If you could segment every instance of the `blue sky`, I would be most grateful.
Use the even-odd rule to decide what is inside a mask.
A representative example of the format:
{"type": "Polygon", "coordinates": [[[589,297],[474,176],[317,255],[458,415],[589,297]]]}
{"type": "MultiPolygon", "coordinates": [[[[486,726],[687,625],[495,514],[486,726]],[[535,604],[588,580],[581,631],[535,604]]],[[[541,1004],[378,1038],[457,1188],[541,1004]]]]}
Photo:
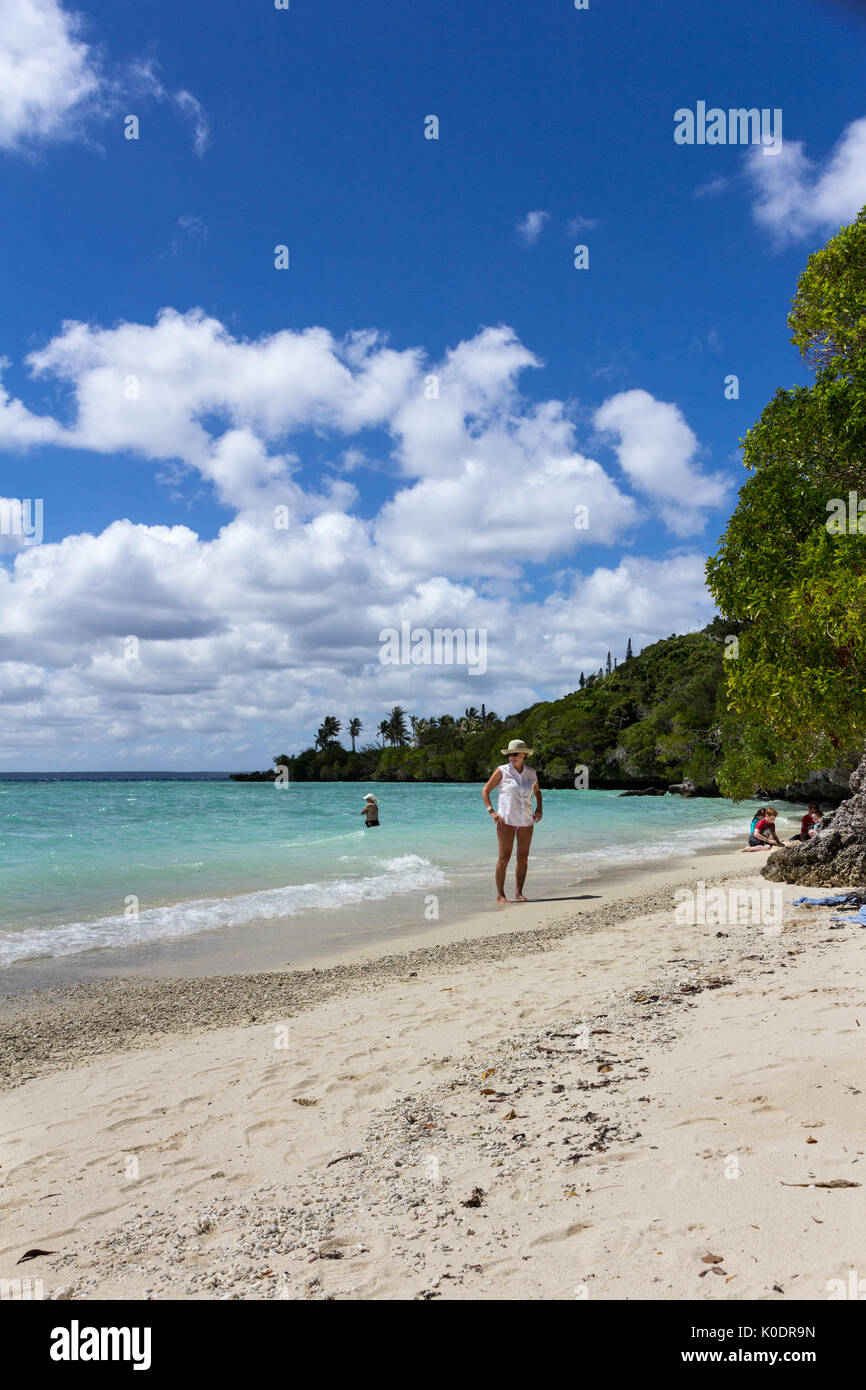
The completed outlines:
{"type": "Polygon", "coordinates": [[[2,768],[263,766],[274,751],[305,745],[324,713],[363,717],[366,738],[394,702],[422,714],[487,702],[502,714],[571,688],[606,655],[709,620],[701,570],[731,511],[741,476],[737,443],[778,386],[806,380],[784,322],[804,259],[866,202],[866,24],[856,8],[833,3],[591,4],[581,12],[568,0],[453,0],[398,6],[378,0],[239,4],[76,5],[74,14],[55,0],[4,0],[0,111],[3,405],[0,409],[0,497],[43,499],[41,544],[0,535],[2,768]],[[488,671],[381,665],[378,632],[405,619],[425,628],[460,625],[488,632],[488,671]],[[675,110],[707,106],[782,109],[783,151],[674,143],[675,110]],[[274,531],[273,511],[283,500],[292,514],[288,531],[274,531]],[[591,524],[578,533],[570,517],[588,501],[591,524]],[[289,246],[290,270],[274,269],[276,245],[289,246]],[[132,403],[117,391],[133,375],[141,395],[132,403]],[[589,269],[574,269],[575,245],[589,247],[589,269]],[[127,115],[139,117],[139,139],[123,138],[127,115]],[[739,399],[724,399],[727,375],[737,374],[739,399]],[[424,400],[430,373],[440,378],[440,397],[424,400]],[[424,139],[428,115],[439,118],[439,139],[424,139]]]}

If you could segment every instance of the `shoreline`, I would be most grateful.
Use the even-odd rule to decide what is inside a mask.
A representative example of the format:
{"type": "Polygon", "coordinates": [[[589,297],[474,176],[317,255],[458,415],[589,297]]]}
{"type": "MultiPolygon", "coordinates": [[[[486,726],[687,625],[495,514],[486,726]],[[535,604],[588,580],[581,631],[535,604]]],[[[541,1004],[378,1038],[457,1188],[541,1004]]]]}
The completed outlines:
{"type": "MultiPolygon", "coordinates": [[[[31,1247],[50,1251],[30,1267],[50,1299],[128,1298],[361,1299],[826,1299],[828,1283],[856,1265],[866,1232],[866,1168],[862,1137],[863,935],[854,923],[831,924],[829,909],[792,909],[799,888],[773,886],[786,903],[780,926],[673,920],[674,879],[563,918],[311,971],[179,980],[111,980],[11,1003],[0,1022],[4,1043],[21,1043],[14,1088],[2,1096],[4,1151],[0,1188],[4,1217],[0,1277],[16,1277],[16,1260],[31,1247]]],[[[766,889],[754,857],[698,856],[680,883],[766,889]]]]}
{"type": "Polygon", "coordinates": [[[537,900],[470,913],[458,921],[433,924],[422,933],[400,930],[399,940],[354,945],[340,953],[317,958],[301,967],[187,975],[107,974],[82,982],[46,985],[0,996],[0,1048],[4,1057],[0,1092],[37,1077],[124,1048],[144,1048],[166,1037],[229,1028],[306,1011],[335,996],[362,992],[403,976],[505,959],[512,955],[546,950],[549,944],[575,934],[596,934],[630,916],[674,909],[674,892],[701,879],[754,876],[754,864],[744,863],[740,852],[714,851],[667,864],[615,870],[584,882],[587,892],[567,897],[537,900]]]}
{"type": "Polygon", "coordinates": [[[101,947],[53,957],[33,957],[0,969],[0,1016],[7,999],[36,990],[60,989],[110,978],[193,978],[213,974],[234,975],[266,971],[320,967],[414,945],[437,944],[463,935],[510,929],[513,912],[536,913],[543,903],[551,912],[566,911],[586,896],[607,901],[619,891],[631,891],[633,883],[667,878],[672,872],[685,871],[696,857],[731,853],[731,841],[719,840],[716,844],[691,853],[677,853],[664,858],[602,863],[597,869],[578,865],[571,869],[530,861],[529,891],[541,880],[547,895],[501,909],[493,898],[493,866],[466,871],[440,886],[413,890],[336,909],[314,908],[288,918],[237,925],[123,946],[101,947]],[[425,904],[429,894],[435,895],[440,916],[435,922],[425,920],[425,904]]]}

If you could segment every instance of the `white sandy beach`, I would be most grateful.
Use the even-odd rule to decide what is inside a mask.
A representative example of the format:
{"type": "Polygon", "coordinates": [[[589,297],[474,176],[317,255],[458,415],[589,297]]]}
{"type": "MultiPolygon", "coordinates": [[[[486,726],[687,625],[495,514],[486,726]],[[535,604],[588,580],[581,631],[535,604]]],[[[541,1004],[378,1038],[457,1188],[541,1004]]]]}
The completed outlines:
{"type": "MultiPolygon", "coordinates": [[[[283,1013],[263,984],[251,983],[230,1024],[206,1016],[205,982],[184,982],[184,1016],[160,1014],[163,984],[152,981],[124,1016],[122,985],[100,1012],[91,996],[51,1006],[29,999],[0,1022],[4,1045],[14,1042],[19,1084],[2,1096],[0,1279],[41,1279],[45,1297],[371,1299],[827,1299],[829,1283],[865,1266],[866,1208],[863,1073],[866,1001],[861,959],[866,937],[857,925],[829,926],[829,909],[786,909],[783,925],[675,923],[673,886],[704,880],[765,889],[754,856],[707,854],[674,869],[646,872],[599,899],[564,904],[536,903],[474,918],[440,945],[430,934],[366,973],[348,958],[308,1002],[283,1013]],[[27,1081],[27,1030],[43,1037],[27,1081]],[[51,1252],[18,1266],[32,1247],[51,1252]]],[[[805,890],[784,887],[785,904],[805,890]]]]}

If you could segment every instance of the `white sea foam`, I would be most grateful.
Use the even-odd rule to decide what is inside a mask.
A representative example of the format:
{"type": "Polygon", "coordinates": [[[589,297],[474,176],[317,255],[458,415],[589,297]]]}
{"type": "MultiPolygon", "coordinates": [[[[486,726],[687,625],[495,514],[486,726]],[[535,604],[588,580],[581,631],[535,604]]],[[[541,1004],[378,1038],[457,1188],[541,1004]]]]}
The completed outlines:
{"type": "Polygon", "coordinates": [[[48,928],[36,928],[0,933],[0,969],[22,960],[66,956],[100,948],[129,946],[174,937],[190,936],[216,929],[287,918],[312,909],[333,909],[366,901],[380,900],[399,894],[444,884],[446,875],[432,862],[415,854],[380,861],[383,872],[358,879],[340,879],[292,885],[224,898],[200,899],[140,910],[136,916],[115,915],[86,922],[74,922],[48,928]]]}
{"type": "Polygon", "coordinates": [[[698,827],[689,827],[671,831],[662,838],[629,844],[625,843],[562,856],[570,863],[580,865],[584,864],[596,866],[610,862],[618,863],[663,860],[674,856],[686,854],[719,844],[722,839],[737,837],[743,842],[746,838],[741,819],[727,823],[698,827]]]}

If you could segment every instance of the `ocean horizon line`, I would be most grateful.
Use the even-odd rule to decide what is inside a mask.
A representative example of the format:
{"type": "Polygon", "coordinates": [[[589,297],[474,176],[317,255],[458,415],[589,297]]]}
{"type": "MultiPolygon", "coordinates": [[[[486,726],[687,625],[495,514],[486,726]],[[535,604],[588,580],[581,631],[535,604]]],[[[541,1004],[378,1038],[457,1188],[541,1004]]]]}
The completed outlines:
{"type": "Polygon", "coordinates": [[[0,770],[0,780],[13,780],[47,778],[61,778],[68,779],[112,777],[116,779],[126,777],[157,778],[181,777],[186,778],[200,777],[205,778],[231,778],[231,770],[211,769],[86,769],[79,770],[65,769],[30,770],[0,770]]]}

